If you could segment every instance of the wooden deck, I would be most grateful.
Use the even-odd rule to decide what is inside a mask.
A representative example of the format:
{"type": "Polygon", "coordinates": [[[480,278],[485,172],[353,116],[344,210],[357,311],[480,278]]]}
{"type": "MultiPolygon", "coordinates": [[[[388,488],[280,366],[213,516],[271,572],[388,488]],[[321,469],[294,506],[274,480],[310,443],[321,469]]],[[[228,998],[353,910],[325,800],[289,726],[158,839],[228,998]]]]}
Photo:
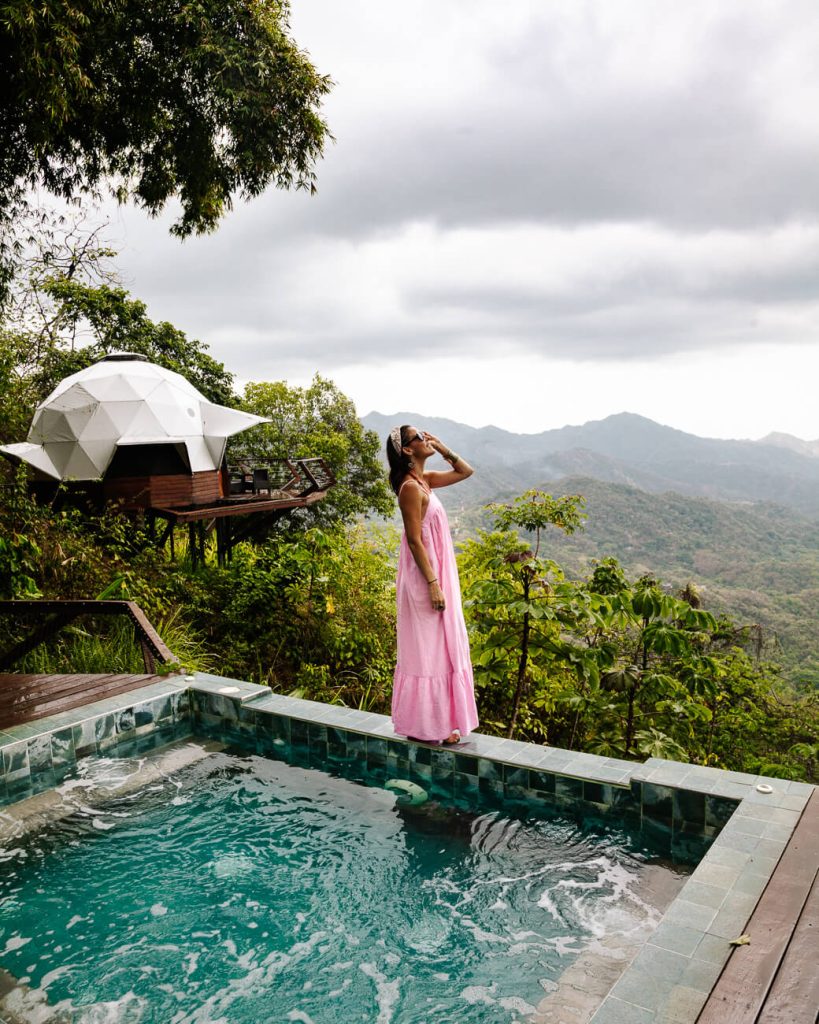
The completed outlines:
{"type": "Polygon", "coordinates": [[[154,674],[76,674],[56,675],[0,674],[0,730],[80,707],[90,703],[159,681],[167,677],[154,674]]]}
{"type": "Polygon", "coordinates": [[[815,790],[746,928],[751,943],[735,948],[698,1019],[698,1024],[815,1024],[819,1017],[819,790],[815,790]]]}
{"type": "Polygon", "coordinates": [[[0,730],[23,724],[67,711],[162,680],[166,675],[156,673],[157,663],[164,664],[171,670],[177,668],[174,657],[138,606],[131,601],[59,600],[55,601],[0,601],[0,637],[6,620],[15,620],[29,624],[30,632],[26,638],[15,640],[12,632],[5,635],[11,646],[0,652],[0,670],[8,670],[42,643],[54,637],[62,628],[84,616],[125,617],[133,627],[135,639],[141,648],[145,672],[140,674],[126,673],[83,674],[69,673],[36,674],[0,672],[0,730]]]}

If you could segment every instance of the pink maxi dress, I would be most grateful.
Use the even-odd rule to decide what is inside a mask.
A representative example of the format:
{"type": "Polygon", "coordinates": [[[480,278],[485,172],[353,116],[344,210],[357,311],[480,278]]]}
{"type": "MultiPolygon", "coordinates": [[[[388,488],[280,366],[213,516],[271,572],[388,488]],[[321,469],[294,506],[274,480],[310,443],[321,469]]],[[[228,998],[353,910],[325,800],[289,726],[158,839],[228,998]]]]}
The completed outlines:
{"type": "Polygon", "coordinates": [[[427,741],[442,741],[457,728],[463,738],[478,725],[471,661],[462,607],[455,553],[445,510],[433,490],[422,524],[422,540],[445,597],[446,607],[443,612],[432,609],[427,581],[414,561],[404,532],[401,540],[397,578],[397,663],[394,675],[392,703],[392,719],[396,733],[427,741]]]}

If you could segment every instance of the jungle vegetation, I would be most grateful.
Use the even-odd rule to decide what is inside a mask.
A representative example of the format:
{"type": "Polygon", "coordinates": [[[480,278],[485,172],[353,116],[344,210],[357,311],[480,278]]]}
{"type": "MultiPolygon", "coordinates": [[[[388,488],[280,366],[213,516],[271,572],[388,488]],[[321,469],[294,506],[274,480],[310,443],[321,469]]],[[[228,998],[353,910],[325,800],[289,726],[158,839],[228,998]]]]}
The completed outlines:
{"type": "MultiPolygon", "coordinates": [[[[379,438],[359,424],[352,403],[329,381],[318,375],[307,389],[280,382],[254,383],[237,396],[231,372],[176,327],[150,320],[145,305],[122,288],[109,264],[114,252],[77,220],[31,208],[29,189],[41,187],[72,204],[107,188],[154,214],[175,198],[182,212],[172,229],[179,236],[214,229],[236,198],[253,197],[269,185],[313,189],[315,164],[329,136],[319,106],[330,85],[289,37],[285,0],[203,0],[195,5],[86,0],[71,4],[0,0],[0,124],[8,144],[0,156],[0,439],[23,440],[34,409],[60,379],[113,349],[132,349],[186,376],[210,399],[265,414],[273,422],[246,443],[246,456],[259,461],[283,454],[325,456],[340,481],[330,500],[280,524],[263,542],[242,544],[223,568],[212,559],[194,569],[180,541],[176,561],[153,545],[140,523],[111,508],[94,517],[30,500],[24,470],[0,467],[0,598],[129,597],[141,605],[185,668],[199,667],[321,700],[387,712],[394,661],[394,576],[396,532],[381,522],[392,506],[378,459],[379,438]]],[[[784,682],[776,662],[765,659],[746,626],[703,607],[693,587],[669,590],[651,570],[629,575],[613,557],[602,556],[571,577],[547,552],[546,537],[583,534],[583,500],[533,490],[487,510],[488,522],[461,547],[460,566],[483,728],[501,735],[637,759],[657,756],[803,779],[817,779],[817,695],[784,682]]],[[[94,624],[74,627],[18,664],[18,670],[129,670],[138,655],[126,635],[94,624]]]]}
{"type": "MultiPolygon", "coordinates": [[[[0,438],[19,441],[34,406],[61,375],[110,345],[137,350],[209,387],[231,402],[272,419],[247,445],[243,455],[256,461],[283,454],[324,455],[340,478],[333,499],[285,520],[263,542],[240,544],[224,568],[211,559],[194,570],[179,536],[176,561],[152,545],[141,524],[110,508],[100,516],[35,504],[27,495],[25,472],[3,464],[4,491],[0,512],[0,597],[127,597],[140,603],[185,668],[198,667],[272,686],[276,691],[388,713],[394,657],[394,581],[397,529],[383,520],[393,509],[379,459],[380,439],[359,424],[351,401],[321,375],[307,388],[292,388],[284,382],[250,384],[241,397],[232,393],[232,377],[199,343],[168,325],[152,324],[143,305],[109,283],[69,281],[53,276],[32,285],[58,329],[45,331],[36,317],[2,321],[0,351],[6,397],[0,415],[0,438]]],[[[668,587],[652,571],[629,575],[614,557],[601,557],[571,576],[555,557],[555,538],[582,536],[586,520],[583,498],[533,490],[485,509],[486,525],[461,544],[459,561],[483,730],[534,742],[641,760],[649,755],[813,781],[819,773],[819,705],[816,691],[792,686],[748,625],[705,607],[694,586],[668,587]]],[[[30,654],[17,670],[138,670],[138,652],[124,635],[79,625],[30,654]]]]}

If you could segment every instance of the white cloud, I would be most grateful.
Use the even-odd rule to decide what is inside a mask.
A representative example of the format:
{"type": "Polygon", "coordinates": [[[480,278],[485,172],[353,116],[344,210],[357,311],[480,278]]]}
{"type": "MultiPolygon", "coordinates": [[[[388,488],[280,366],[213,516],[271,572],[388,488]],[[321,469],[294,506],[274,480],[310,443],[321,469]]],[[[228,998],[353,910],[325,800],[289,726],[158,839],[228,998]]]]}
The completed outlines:
{"type": "Polygon", "coordinates": [[[575,422],[608,411],[679,410],[674,425],[700,432],[704,403],[713,434],[760,434],[801,421],[803,434],[819,436],[813,413],[800,417],[784,386],[749,405],[729,382],[741,378],[755,395],[749,368],[769,382],[786,366],[797,387],[819,348],[819,191],[816,187],[819,9],[808,0],[688,0],[594,0],[494,3],[483,0],[419,0],[401,9],[371,0],[300,0],[293,12],[294,36],[337,83],[326,112],[337,139],[319,169],[319,195],[272,193],[236,210],[215,236],[179,244],[165,236],[165,225],[126,211],[117,217],[128,244],[123,258],[133,291],[149,302],[150,312],[211,343],[213,353],[244,377],[304,379],[316,369],[396,407],[407,369],[423,361],[435,381],[468,361],[475,383],[458,398],[461,419],[476,424],[488,408],[507,408],[508,426],[525,419],[530,430],[562,424],[531,419],[557,409],[575,422]],[[541,379],[571,381],[574,415],[556,397],[548,408],[534,398],[541,379]],[[492,392],[521,383],[534,389],[531,400],[488,403],[492,392]],[[706,403],[679,399],[709,385],[715,365],[725,386],[706,403]]]}

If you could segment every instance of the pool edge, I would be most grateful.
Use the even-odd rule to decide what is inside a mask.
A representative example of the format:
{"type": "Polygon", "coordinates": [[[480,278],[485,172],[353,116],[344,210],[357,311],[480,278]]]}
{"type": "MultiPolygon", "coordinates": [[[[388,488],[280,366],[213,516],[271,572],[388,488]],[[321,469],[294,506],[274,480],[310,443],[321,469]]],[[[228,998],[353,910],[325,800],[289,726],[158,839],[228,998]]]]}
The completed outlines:
{"type": "Polygon", "coordinates": [[[205,673],[175,677],[72,711],[0,732],[0,808],[56,785],[79,759],[92,754],[126,756],[140,753],[187,735],[201,734],[238,740],[305,745],[327,760],[333,746],[343,743],[345,754],[399,770],[403,761],[425,782],[452,778],[452,791],[494,793],[499,796],[541,796],[568,807],[581,801],[627,818],[639,815],[641,828],[667,830],[681,842],[698,833],[714,840],[651,936],[602,1001],[596,996],[590,1024],[694,1024],[732,951],[730,941],[743,931],[791,836],[814,787],[808,784],[651,758],[639,763],[474,734],[454,750],[414,743],[396,735],[387,716],[272,693],[267,687],[205,673]]]}

